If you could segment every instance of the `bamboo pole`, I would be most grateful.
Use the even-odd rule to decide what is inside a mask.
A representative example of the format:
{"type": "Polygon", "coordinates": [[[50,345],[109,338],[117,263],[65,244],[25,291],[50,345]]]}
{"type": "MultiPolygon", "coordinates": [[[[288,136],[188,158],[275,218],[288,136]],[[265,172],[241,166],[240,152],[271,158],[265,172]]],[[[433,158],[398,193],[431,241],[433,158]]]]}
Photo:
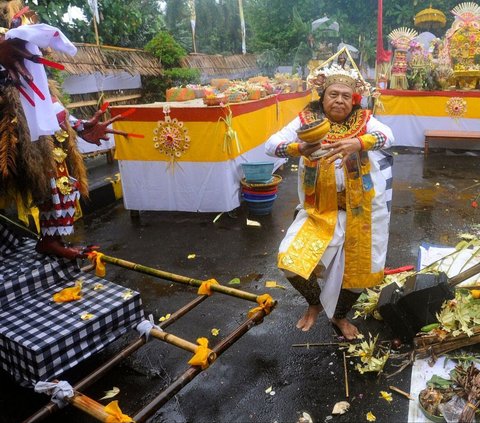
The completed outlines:
{"type": "MultiPolygon", "coordinates": [[[[122,350],[114,357],[106,362],[101,366],[88,375],[73,387],[74,391],[80,391],[90,386],[123,360],[125,358],[131,355],[146,343],[145,337],[139,337],[122,350]]],[[[40,409],[34,414],[22,422],[24,423],[36,423],[42,421],[60,409],[54,402],[50,402],[40,409]]]]}
{"type": "MultiPolygon", "coordinates": [[[[195,344],[169,333],[153,328],[150,332],[150,335],[158,339],[175,346],[187,351],[194,353],[196,353],[200,345],[195,344]]],[[[211,352],[208,357],[208,361],[210,364],[214,362],[216,358],[216,354],[213,352],[211,352]]]]}
{"type": "MultiPolygon", "coordinates": [[[[67,105],[67,109],[71,109],[76,108],[88,106],[94,106],[98,104],[98,99],[96,100],[86,100],[75,102],[70,103],[67,105]]],[[[139,98],[143,95],[139,94],[130,94],[132,95],[127,95],[115,97],[107,98],[106,97],[105,101],[111,103],[131,100],[139,98]]]]}
{"type": "MultiPolygon", "coordinates": [[[[74,386],[74,390],[82,391],[90,386],[123,360],[128,357],[146,343],[146,339],[142,336],[131,343],[114,357],[106,362],[83,379],[74,386]]],[[[197,297],[192,301],[173,313],[170,318],[166,320],[159,325],[162,329],[167,327],[172,324],[207,298],[209,296],[204,295],[197,297]]],[[[50,402],[39,410],[33,415],[23,422],[26,423],[36,423],[43,420],[57,411],[58,411],[58,407],[55,403],[50,402]]]]}
{"type": "Polygon", "coordinates": [[[93,23],[95,35],[96,45],[99,46],[100,46],[99,38],[98,27],[97,25],[95,13],[93,15],[93,23]]]}
{"type": "Polygon", "coordinates": [[[350,343],[342,342],[321,342],[319,343],[306,343],[296,344],[292,344],[292,347],[307,347],[305,348],[313,347],[332,346],[348,346],[349,344],[350,343]]]}
{"type": "Polygon", "coordinates": [[[105,412],[103,405],[99,403],[87,396],[79,392],[75,392],[73,397],[69,399],[69,402],[76,408],[88,414],[97,420],[101,422],[106,422],[108,417],[111,416],[105,412]]]}
{"type": "MultiPolygon", "coordinates": [[[[135,271],[157,277],[163,279],[192,286],[199,287],[204,281],[179,275],[146,266],[121,259],[105,255],[101,255],[101,259],[103,262],[112,264],[135,271]]],[[[237,289],[220,285],[216,285],[212,284],[210,287],[212,291],[218,292],[253,302],[257,301],[257,295],[237,289]]],[[[273,304],[277,304],[275,300],[273,304]]]]}
{"type": "Polygon", "coordinates": [[[185,314],[193,309],[209,297],[206,295],[200,295],[190,302],[188,303],[180,309],[173,313],[172,313],[170,317],[159,324],[159,328],[163,329],[169,326],[181,318],[185,314]]]}
{"type": "Polygon", "coordinates": [[[344,370],[345,388],[345,393],[347,400],[349,397],[349,389],[348,374],[346,358],[346,355],[344,351],[343,352],[343,364],[344,370]]]}
{"type": "Polygon", "coordinates": [[[408,393],[394,386],[390,385],[389,388],[390,389],[404,396],[408,399],[410,400],[414,400],[414,398],[408,393]]]}
{"type": "MultiPolygon", "coordinates": [[[[171,384],[155,398],[135,415],[133,416],[133,420],[137,423],[141,423],[145,421],[155,414],[156,410],[167,402],[186,385],[202,372],[201,366],[191,366],[171,384]]],[[[218,357],[224,352],[254,326],[262,321],[265,313],[262,309],[253,314],[253,316],[240,325],[218,344],[212,348],[218,357]]]]}

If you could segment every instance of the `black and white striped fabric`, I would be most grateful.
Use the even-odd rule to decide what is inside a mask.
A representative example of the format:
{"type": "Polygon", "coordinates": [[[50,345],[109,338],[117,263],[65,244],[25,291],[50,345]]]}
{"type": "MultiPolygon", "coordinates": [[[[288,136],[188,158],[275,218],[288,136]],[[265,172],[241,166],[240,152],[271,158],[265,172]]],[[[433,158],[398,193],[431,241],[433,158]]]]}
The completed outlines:
{"type": "Polygon", "coordinates": [[[392,187],[393,183],[392,169],[393,165],[393,156],[389,153],[385,151],[379,151],[384,157],[378,162],[380,170],[384,177],[386,182],[385,194],[386,196],[386,204],[389,212],[391,212],[392,200],[393,191],[392,187]]]}
{"type": "Polygon", "coordinates": [[[132,329],[143,319],[142,303],[138,293],[108,281],[80,271],[67,263],[35,253],[33,240],[26,240],[19,245],[15,252],[1,259],[0,267],[0,367],[13,376],[17,382],[25,386],[32,386],[38,381],[51,380],[102,349],[123,334],[132,329]],[[55,303],[52,295],[66,287],[73,286],[78,279],[83,280],[82,299],[67,303],[55,303]],[[86,314],[90,314],[89,319],[81,319],[86,314]]]}

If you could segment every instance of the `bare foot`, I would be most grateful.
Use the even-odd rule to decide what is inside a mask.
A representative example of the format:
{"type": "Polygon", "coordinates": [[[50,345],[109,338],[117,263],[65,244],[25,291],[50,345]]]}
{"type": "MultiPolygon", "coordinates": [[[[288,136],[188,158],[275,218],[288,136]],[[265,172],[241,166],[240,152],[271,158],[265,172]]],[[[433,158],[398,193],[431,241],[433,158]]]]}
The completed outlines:
{"type": "Polygon", "coordinates": [[[331,321],[342,333],[344,337],[348,340],[354,340],[360,333],[357,328],[356,326],[355,326],[345,318],[341,319],[332,318],[331,321]]]}
{"type": "Polygon", "coordinates": [[[303,331],[308,331],[313,325],[316,322],[318,315],[322,309],[322,307],[319,303],[319,305],[309,305],[306,312],[305,313],[302,318],[298,321],[296,326],[297,328],[302,330],[303,331]]]}

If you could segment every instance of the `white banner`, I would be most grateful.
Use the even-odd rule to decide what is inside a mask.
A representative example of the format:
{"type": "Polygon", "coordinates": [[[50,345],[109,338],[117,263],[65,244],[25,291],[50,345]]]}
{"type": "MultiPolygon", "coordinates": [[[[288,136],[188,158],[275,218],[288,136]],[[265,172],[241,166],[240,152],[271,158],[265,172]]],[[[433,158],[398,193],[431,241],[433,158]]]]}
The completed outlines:
{"type": "Polygon", "coordinates": [[[97,0],[88,0],[88,3],[92,12],[93,15],[97,23],[99,23],[100,19],[99,20],[98,2],[97,0]]]}
{"type": "Polygon", "coordinates": [[[243,10],[243,4],[242,0],[238,0],[239,11],[241,27],[242,43],[242,54],[246,54],[246,31],[244,15],[243,10]]]}

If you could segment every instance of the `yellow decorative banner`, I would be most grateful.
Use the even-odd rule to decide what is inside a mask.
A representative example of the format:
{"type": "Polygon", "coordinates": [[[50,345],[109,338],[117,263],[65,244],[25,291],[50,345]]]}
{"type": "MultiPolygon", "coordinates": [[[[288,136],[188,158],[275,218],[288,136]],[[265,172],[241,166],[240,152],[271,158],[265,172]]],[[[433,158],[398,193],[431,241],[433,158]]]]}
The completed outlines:
{"type": "MultiPolygon", "coordinates": [[[[250,150],[261,145],[273,134],[295,118],[311,99],[310,92],[302,96],[276,102],[268,101],[264,107],[235,116],[235,109],[227,125],[217,119],[213,121],[205,121],[182,119],[183,127],[189,138],[188,149],[183,149],[180,156],[175,157],[175,162],[219,162],[233,159],[250,150]],[[229,135],[236,134],[238,141],[230,142],[230,148],[225,148],[226,134],[229,142],[229,135]]],[[[155,146],[153,139],[154,130],[158,128],[159,118],[152,113],[152,120],[132,121],[122,120],[114,123],[115,129],[130,133],[134,132],[144,134],[146,138],[128,138],[120,136],[115,136],[116,146],[115,158],[119,160],[158,161],[171,161],[165,154],[161,154],[155,146]]],[[[162,116],[163,105],[158,105],[159,112],[157,116],[162,116]]],[[[172,119],[175,114],[175,107],[171,107],[170,112],[172,119]]],[[[196,108],[194,113],[203,113],[196,108]]],[[[225,112],[218,116],[225,117],[225,112]]],[[[141,110],[141,105],[136,107],[141,110]]]]}
{"type": "MultiPolygon", "coordinates": [[[[437,95],[433,96],[429,96],[427,91],[424,96],[403,96],[382,95],[381,99],[383,106],[383,110],[376,110],[377,115],[411,115],[418,116],[451,117],[446,108],[446,104],[454,97],[437,95]]],[[[464,108],[465,112],[462,117],[467,118],[474,118],[478,119],[480,116],[480,97],[466,97],[461,98],[465,101],[464,108]]]]}

